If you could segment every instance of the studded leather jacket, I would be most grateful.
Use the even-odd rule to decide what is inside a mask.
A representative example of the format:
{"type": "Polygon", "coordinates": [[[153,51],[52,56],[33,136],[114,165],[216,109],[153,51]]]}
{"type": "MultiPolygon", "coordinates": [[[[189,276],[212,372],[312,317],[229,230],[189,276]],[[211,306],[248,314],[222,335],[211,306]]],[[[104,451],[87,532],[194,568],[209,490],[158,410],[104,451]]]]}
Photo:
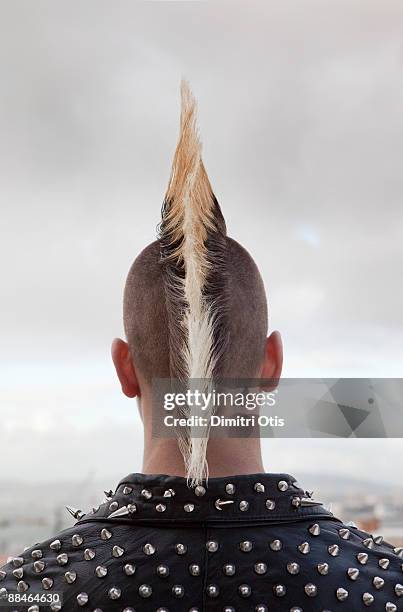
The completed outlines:
{"type": "Polygon", "coordinates": [[[209,479],[208,485],[190,489],[183,478],[158,475],[133,474],[123,479],[102,505],[86,514],[70,508],[77,521],[73,527],[48,540],[27,549],[18,557],[11,559],[0,572],[0,597],[9,610],[36,612],[44,610],[58,611],[125,612],[339,612],[366,610],[393,612],[403,609],[403,550],[350,526],[346,526],[300,488],[294,478],[285,474],[261,474],[209,479]],[[55,596],[44,605],[33,598],[37,593],[55,596]]]}

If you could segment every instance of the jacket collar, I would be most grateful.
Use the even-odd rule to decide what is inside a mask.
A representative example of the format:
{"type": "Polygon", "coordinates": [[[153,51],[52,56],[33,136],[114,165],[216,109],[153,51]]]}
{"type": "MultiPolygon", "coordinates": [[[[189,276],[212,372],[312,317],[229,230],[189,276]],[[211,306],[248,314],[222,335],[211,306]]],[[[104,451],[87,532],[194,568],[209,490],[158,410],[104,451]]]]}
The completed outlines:
{"type": "Polygon", "coordinates": [[[296,521],[311,518],[333,518],[332,514],[323,507],[322,503],[313,499],[311,494],[300,487],[295,478],[287,474],[277,474],[263,473],[215,478],[210,478],[200,486],[193,488],[189,487],[186,478],[166,475],[147,475],[136,473],[129,475],[121,480],[116,488],[115,492],[109,491],[103,504],[86,514],[78,511],[73,515],[81,521],[94,520],[149,523],[150,522],[168,523],[229,522],[277,522],[296,521]]]}

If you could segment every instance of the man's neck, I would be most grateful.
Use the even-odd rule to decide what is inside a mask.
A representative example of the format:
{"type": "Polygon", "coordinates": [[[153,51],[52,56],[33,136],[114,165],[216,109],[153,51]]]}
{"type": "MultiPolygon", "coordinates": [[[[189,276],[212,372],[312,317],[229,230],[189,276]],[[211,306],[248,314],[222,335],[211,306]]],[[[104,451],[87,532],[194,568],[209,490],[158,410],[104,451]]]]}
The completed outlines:
{"type": "MultiPolygon", "coordinates": [[[[259,439],[245,439],[231,438],[229,439],[213,439],[209,441],[207,456],[210,477],[219,477],[240,474],[248,474],[264,472],[259,439]]],[[[142,471],[146,474],[164,474],[180,476],[186,476],[183,459],[178,447],[176,439],[147,438],[146,436],[144,446],[143,466],[142,471]]]]}

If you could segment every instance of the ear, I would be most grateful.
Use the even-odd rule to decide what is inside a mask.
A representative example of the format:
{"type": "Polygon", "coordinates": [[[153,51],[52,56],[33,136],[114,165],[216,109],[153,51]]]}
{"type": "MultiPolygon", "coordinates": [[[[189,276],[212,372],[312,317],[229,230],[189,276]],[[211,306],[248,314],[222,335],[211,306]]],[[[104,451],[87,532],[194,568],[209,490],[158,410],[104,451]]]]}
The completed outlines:
{"type": "Polygon", "coordinates": [[[127,397],[132,398],[140,395],[140,389],[137,377],[131,355],[128,344],[121,339],[117,338],[113,340],[111,350],[113,362],[121,385],[122,391],[127,397]]]}
{"type": "Polygon", "coordinates": [[[281,335],[278,331],[274,331],[266,340],[265,355],[261,373],[261,379],[271,379],[273,383],[264,384],[264,380],[261,388],[267,391],[271,391],[276,388],[282,372],[283,356],[283,352],[281,335]]]}

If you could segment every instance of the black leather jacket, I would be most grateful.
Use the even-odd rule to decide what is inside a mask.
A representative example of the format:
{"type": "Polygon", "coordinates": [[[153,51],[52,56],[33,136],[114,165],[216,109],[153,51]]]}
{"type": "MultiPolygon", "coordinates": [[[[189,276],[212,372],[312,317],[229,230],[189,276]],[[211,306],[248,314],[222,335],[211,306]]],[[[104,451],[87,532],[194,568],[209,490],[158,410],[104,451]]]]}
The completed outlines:
{"type": "Polygon", "coordinates": [[[33,601],[8,604],[6,610],[52,610],[107,612],[194,612],[199,611],[244,612],[338,612],[366,610],[392,612],[403,609],[403,551],[354,527],[343,524],[298,486],[294,478],[286,474],[262,474],[209,479],[208,486],[189,489],[184,478],[133,474],[123,479],[104,504],[86,514],[73,511],[78,521],[73,527],[48,540],[30,548],[4,566],[0,573],[0,596],[6,601],[7,593],[27,598],[29,594],[62,594],[62,605],[55,600],[49,607],[33,601]]]}

